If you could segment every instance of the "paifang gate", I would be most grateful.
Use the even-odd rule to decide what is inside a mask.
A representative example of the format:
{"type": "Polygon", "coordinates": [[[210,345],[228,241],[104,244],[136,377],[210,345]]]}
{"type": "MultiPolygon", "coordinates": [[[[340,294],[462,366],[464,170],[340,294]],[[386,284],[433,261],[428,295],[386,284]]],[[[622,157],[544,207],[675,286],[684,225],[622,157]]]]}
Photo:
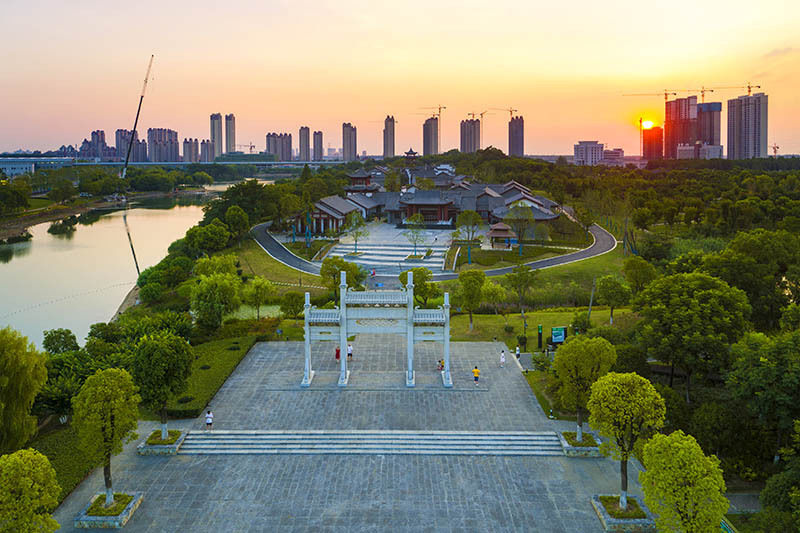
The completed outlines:
{"type": "Polygon", "coordinates": [[[311,341],[338,341],[340,346],[340,374],[338,382],[339,387],[347,387],[350,372],[347,368],[347,336],[359,333],[395,333],[407,337],[407,359],[406,386],[415,387],[414,360],[414,343],[424,341],[440,341],[443,345],[444,368],[441,374],[444,387],[453,387],[450,369],[450,314],[449,293],[445,293],[443,305],[435,309],[420,309],[414,306],[414,294],[413,273],[409,271],[406,287],[400,290],[374,291],[354,291],[348,288],[346,282],[346,274],[343,270],[340,274],[340,303],[337,309],[319,309],[310,305],[310,294],[305,292],[305,322],[304,326],[305,348],[304,376],[300,386],[309,387],[314,377],[311,360],[311,341]]]}

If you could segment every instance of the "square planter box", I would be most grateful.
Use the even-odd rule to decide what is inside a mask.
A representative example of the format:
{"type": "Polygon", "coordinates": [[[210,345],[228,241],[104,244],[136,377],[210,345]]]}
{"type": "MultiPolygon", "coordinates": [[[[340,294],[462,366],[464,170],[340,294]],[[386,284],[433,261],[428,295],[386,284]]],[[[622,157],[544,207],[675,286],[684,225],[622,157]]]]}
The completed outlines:
{"type": "Polygon", "coordinates": [[[599,499],[600,496],[607,496],[605,495],[593,495],[591,501],[595,511],[604,527],[605,531],[645,533],[656,533],[655,523],[652,514],[639,497],[629,495],[627,499],[636,501],[645,514],[647,518],[631,519],[620,519],[611,517],[599,499]]]}
{"type": "Polygon", "coordinates": [[[137,446],[137,453],[140,455],[175,455],[185,439],[188,431],[183,431],[174,444],[168,445],[147,445],[147,438],[137,446]]]}
{"type": "MultiPolygon", "coordinates": [[[[565,455],[568,457],[603,457],[603,455],[600,451],[599,446],[592,447],[570,446],[560,430],[557,434],[565,455]]],[[[600,444],[601,440],[598,435],[593,432],[586,431],[583,435],[591,435],[598,444],[600,444]]]]}
{"type": "Polygon", "coordinates": [[[132,499],[123,511],[119,515],[113,516],[89,516],[87,512],[92,503],[98,498],[105,497],[105,493],[99,493],[95,495],[81,512],[74,520],[74,528],[97,528],[116,529],[124,527],[143,500],[143,492],[130,492],[132,499]]]}

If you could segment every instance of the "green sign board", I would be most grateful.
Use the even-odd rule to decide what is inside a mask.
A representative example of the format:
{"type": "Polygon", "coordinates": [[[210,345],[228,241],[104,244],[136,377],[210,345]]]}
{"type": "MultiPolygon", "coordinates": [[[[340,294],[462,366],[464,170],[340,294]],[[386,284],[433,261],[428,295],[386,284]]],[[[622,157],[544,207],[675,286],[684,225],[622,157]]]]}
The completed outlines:
{"type": "Polygon", "coordinates": [[[551,336],[553,344],[558,344],[562,343],[566,340],[567,328],[568,327],[564,326],[559,327],[551,327],[551,336]]]}

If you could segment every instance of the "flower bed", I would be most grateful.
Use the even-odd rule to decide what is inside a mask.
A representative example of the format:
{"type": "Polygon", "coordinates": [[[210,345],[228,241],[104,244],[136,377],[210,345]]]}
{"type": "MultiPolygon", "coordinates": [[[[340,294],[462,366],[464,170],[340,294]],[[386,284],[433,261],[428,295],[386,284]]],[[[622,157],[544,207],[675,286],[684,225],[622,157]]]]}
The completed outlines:
{"type": "Polygon", "coordinates": [[[161,440],[161,430],[156,430],[146,440],[137,446],[137,453],[140,455],[175,455],[179,449],[186,437],[187,432],[183,432],[176,430],[168,430],[169,438],[165,441],[161,440]]]}
{"type": "Polygon", "coordinates": [[[558,435],[560,441],[565,455],[569,457],[602,457],[599,446],[600,442],[599,438],[594,434],[587,432],[583,432],[583,439],[580,443],[576,441],[576,432],[559,432],[558,435]]]}
{"type": "Polygon", "coordinates": [[[75,528],[122,528],[129,520],[141,503],[143,498],[143,492],[133,492],[129,494],[121,493],[114,493],[114,504],[108,508],[104,508],[105,495],[101,493],[96,494],[92,499],[76,517],[73,524],[75,528]]]}
{"type": "Polygon", "coordinates": [[[624,511],[618,508],[619,495],[593,495],[591,501],[593,506],[603,526],[606,531],[645,533],[655,533],[656,529],[652,515],[640,498],[633,496],[628,496],[628,509],[624,511]]]}

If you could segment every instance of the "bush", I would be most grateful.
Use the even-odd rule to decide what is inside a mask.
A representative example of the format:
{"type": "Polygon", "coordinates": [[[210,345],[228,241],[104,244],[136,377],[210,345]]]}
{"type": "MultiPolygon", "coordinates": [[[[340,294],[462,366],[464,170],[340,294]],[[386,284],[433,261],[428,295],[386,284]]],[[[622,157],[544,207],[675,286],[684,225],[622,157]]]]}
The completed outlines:
{"type": "Polygon", "coordinates": [[[144,303],[149,304],[154,302],[160,300],[163,294],[163,287],[160,283],[152,281],[148,281],[140,290],[139,295],[144,303]]]}
{"type": "Polygon", "coordinates": [[[537,353],[532,355],[532,365],[535,370],[540,371],[548,371],[551,367],[552,363],[550,359],[547,355],[541,353],[537,353]]]}
{"type": "Polygon", "coordinates": [[[592,326],[587,310],[583,312],[576,312],[573,317],[572,321],[573,333],[574,334],[584,333],[590,330],[592,326]]]}
{"type": "Polygon", "coordinates": [[[525,350],[527,347],[527,337],[524,335],[519,335],[518,334],[517,339],[519,346],[520,344],[521,350],[525,350]]]}
{"type": "Polygon", "coordinates": [[[787,470],[774,475],[769,478],[760,494],[760,500],[762,507],[767,508],[771,507],[780,511],[792,511],[790,492],[800,484],[800,473],[794,469],[787,469],[787,470]]]}
{"type": "Polygon", "coordinates": [[[512,334],[514,331],[514,326],[510,324],[506,324],[503,329],[505,333],[512,334]]]}
{"type": "Polygon", "coordinates": [[[82,450],[76,432],[73,427],[69,426],[38,437],[31,443],[31,447],[37,450],[46,456],[55,470],[57,480],[61,489],[58,499],[60,504],[66,497],[99,463],[94,463],[82,450]]]}

